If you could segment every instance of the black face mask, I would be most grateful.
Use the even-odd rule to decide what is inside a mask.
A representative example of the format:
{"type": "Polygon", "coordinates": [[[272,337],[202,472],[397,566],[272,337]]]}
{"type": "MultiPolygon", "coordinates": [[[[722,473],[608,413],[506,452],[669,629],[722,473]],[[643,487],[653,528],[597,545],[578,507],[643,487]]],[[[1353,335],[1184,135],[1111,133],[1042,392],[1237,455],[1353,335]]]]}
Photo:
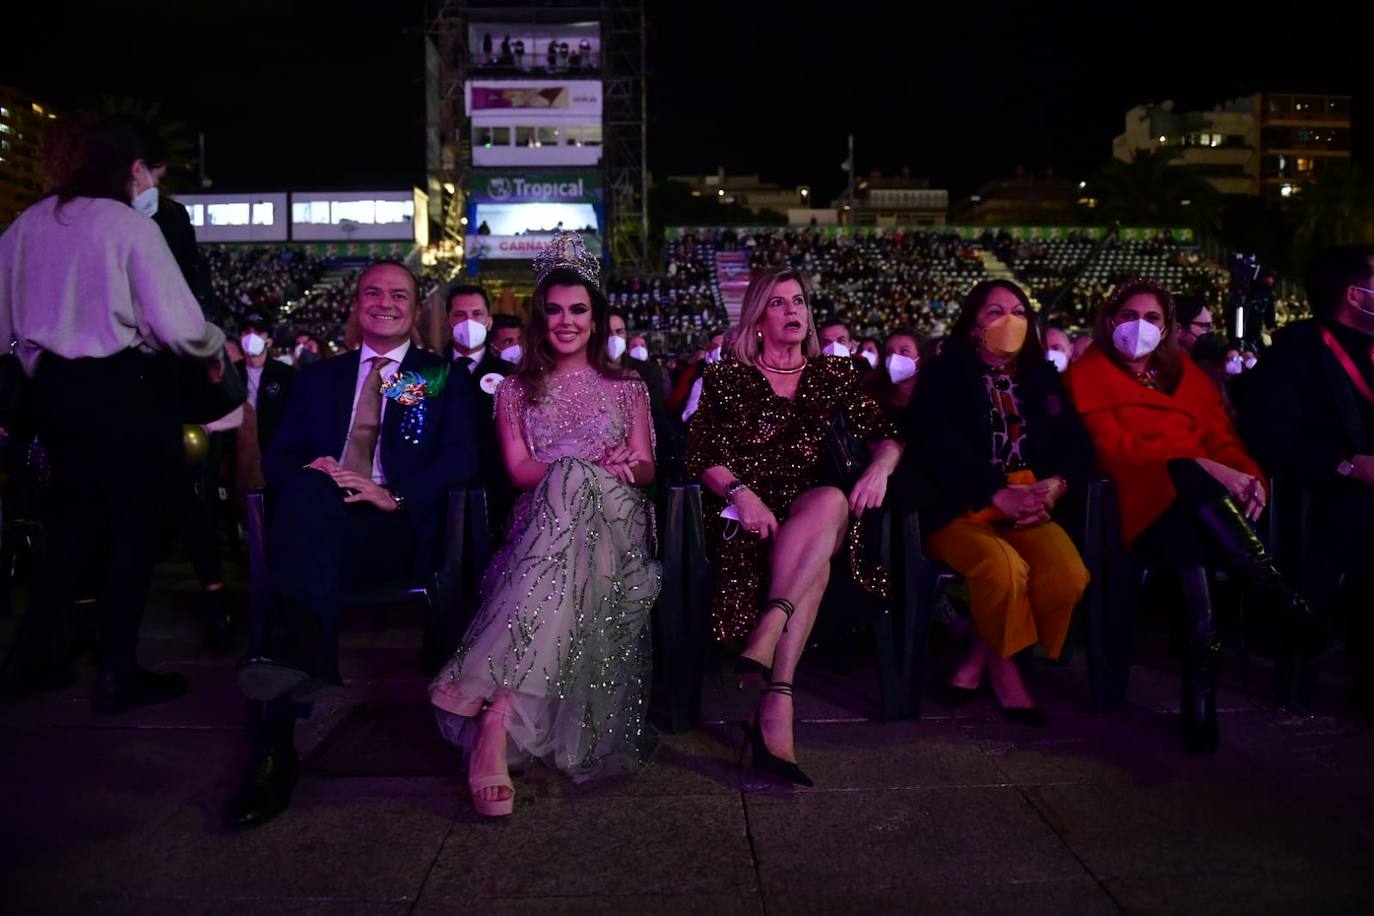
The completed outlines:
{"type": "Polygon", "coordinates": [[[1207,332],[1196,337],[1193,344],[1192,353],[1195,360],[1204,359],[1223,354],[1226,349],[1221,338],[1214,332],[1207,332]]]}

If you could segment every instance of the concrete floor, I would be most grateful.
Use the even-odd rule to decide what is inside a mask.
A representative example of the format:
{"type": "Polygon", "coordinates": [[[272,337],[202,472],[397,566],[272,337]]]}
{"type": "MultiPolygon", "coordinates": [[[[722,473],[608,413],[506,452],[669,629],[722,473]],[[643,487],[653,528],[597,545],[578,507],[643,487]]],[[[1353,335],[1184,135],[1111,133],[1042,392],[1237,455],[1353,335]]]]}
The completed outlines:
{"type": "MultiPolygon", "coordinates": [[[[866,665],[843,675],[817,661],[798,677],[798,754],[818,787],[797,791],[771,784],[738,767],[741,736],[721,723],[747,714],[746,700],[725,677],[707,680],[703,728],[665,739],[650,769],[636,777],[577,787],[538,766],[517,779],[517,812],[502,822],[482,822],[470,811],[458,754],[436,735],[418,668],[418,627],[412,613],[367,614],[350,625],[343,656],[349,695],[321,708],[298,735],[306,766],[290,812],[256,831],[227,833],[219,817],[244,761],[232,660],[200,651],[185,568],[162,567],[143,642],[145,663],[186,672],[194,689],[179,701],[103,720],[90,716],[83,687],[0,703],[0,820],[0,909],[7,913],[239,914],[580,913],[784,914],[801,913],[1368,913],[1374,904],[1374,732],[1355,719],[1334,688],[1319,695],[1314,716],[1272,709],[1263,668],[1254,661],[1251,696],[1229,686],[1221,693],[1223,750],[1207,761],[1188,758],[1175,747],[1177,673],[1157,642],[1142,641],[1127,708],[1105,717],[1088,714],[1083,666],[1033,668],[1031,686],[1052,718],[1040,732],[1004,723],[987,700],[950,714],[931,698],[920,722],[878,723],[875,677],[866,665]]],[[[8,643],[11,619],[0,620],[0,643],[8,643]]]]}

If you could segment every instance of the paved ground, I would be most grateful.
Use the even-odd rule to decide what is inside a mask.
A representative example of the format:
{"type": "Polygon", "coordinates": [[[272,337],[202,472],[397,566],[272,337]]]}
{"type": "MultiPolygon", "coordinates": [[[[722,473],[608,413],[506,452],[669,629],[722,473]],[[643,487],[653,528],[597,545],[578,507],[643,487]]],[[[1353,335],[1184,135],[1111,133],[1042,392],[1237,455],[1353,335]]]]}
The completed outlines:
{"type": "MultiPolygon", "coordinates": [[[[795,792],[762,782],[736,765],[741,737],[719,723],[741,716],[742,699],[724,678],[707,683],[707,726],[666,739],[653,767],[638,777],[578,788],[541,769],[519,777],[517,813],[503,823],[478,822],[466,800],[458,756],[434,732],[417,669],[418,627],[406,614],[365,614],[351,626],[344,655],[349,697],[321,710],[299,737],[308,762],[291,811],[260,830],[231,835],[218,818],[243,761],[231,660],[210,658],[198,649],[184,568],[161,570],[144,659],[189,674],[194,691],[181,701],[103,721],[88,715],[83,689],[0,703],[0,818],[0,909],[7,913],[331,914],[762,913],[1366,913],[1374,910],[1374,731],[1357,724],[1334,689],[1318,696],[1317,715],[1299,716],[1268,708],[1264,669],[1254,662],[1254,699],[1234,688],[1223,691],[1223,749],[1213,760],[1191,760],[1175,749],[1176,675],[1153,629],[1144,631],[1128,708],[1104,718],[1085,713],[1082,665],[1035,669],[1033,685],[1053,719],[1039,732],[1003,723],[985,703],[948,715],[933,701],[919,722],[877,723],[875,681],[866,667],[842,676],[818,662],[799,677],[800,757],[819,787],[795,792]]],[[[13,619],[0,621],[0,643],[7,643],[13,619]]]]}

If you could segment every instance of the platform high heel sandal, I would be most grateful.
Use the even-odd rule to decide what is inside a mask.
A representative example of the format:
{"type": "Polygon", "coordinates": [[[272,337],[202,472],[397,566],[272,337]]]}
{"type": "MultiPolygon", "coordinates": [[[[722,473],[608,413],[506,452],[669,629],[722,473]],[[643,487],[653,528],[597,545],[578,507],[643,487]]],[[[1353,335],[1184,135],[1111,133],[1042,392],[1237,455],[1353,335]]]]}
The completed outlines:
{"type": "MultiPolygon", "coordinates": [[[[756,677],[761,679],[765,686],[771,682],[772,668],[755,659],[742,655],[736,657],[734,665],[734,673],[741,677],[756,677]]],[[[760,613],[760,618],[774,608],[782,610],[789,622],[795,610],[794,606],[789,600],[779,598],[768,601],[763,607],[760,613]]]]}
{"type": "MultiPolygon", "coordinates": [[[[804,787],[811,787],[815,784],[801,769],[797,763],[784,760],[776,756],[768,749],[764,740],[757,712],[752,722],[743,724],[750,741],[751,765],[754,770],[804,787]]],[[[791,697],[793,696],[793,684],[778,681],[765,688],[765,692],[772,692],[791,697]]]]}

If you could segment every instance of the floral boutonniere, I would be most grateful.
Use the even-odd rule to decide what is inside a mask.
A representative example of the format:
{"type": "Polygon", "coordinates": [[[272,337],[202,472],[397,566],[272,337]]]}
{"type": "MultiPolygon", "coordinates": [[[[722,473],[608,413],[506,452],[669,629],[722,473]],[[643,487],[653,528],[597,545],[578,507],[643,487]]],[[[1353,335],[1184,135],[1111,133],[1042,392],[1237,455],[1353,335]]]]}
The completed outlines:
{"type": "Polygon", "coordinates": [[[401,432],[403,440],[418,445],[423,434],[429,399],[441,393],[447,381],[449,369],[447,364],[428,372],[410,371],[396,373],[383,381],[380,391],[383,397],[393,400],[402,410],[401,432]]]}

